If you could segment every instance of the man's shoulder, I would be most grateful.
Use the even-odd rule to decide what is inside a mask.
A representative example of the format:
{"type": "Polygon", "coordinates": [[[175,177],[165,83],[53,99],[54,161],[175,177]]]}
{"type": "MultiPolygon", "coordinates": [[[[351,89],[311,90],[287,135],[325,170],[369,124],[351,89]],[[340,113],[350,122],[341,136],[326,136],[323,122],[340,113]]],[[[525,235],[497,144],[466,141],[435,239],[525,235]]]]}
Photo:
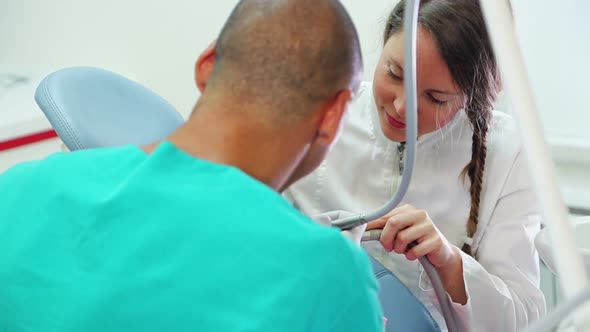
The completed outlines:
{"type": "MultiPolygon", "coordinates": [[[[282,196],[276,195],[271,198],[265,203],[256,207],[259,209],[268,204],[272,207],[267,210],[269,219],[274,221],[281,220],[281,227],[284,231],[299,232],[298,238],[304,243],[299,247],[309,249],[309,252],[315,256],[316,263],[321,266],[317,268],[328,270],[326,273],[332,273],[342,280],[347,279],[348,276],[358,278],[358,273],[355,277],[355,271],[364,271],[370,267],[368,256],[362,248],[349,239],[343,236],[338,229],[324,225],[314,221],[295,208],[282,196]],[[341,277],[345,273],[347,277],[341,277]]],[[[264,214],[263,210],[258,210],[260,214],[264,214]]]]}
{"type": "Polygon", "coordinates": [[[339,230],[330,228],[322,225],[316,225],[320,228],[324,228],[324,232],[317,232],[317,236],[314,245],[316,249],[316,255],[323,253],[323,257],[319,258],[321,267],[326,278],[331,279],[329,287],[337,291],[339,289],[347,289],[351,287],[367,286],[376,287],[376,282],[373,275],[372,270],[368,256],[364,250],[354,242],[340,234],[339,230]]]}
{"type": "Polygon", "coordinates": [[[10,168],[0,175],[0,188],[10,191],[16,188],[20,190],[27,188],[27,184],[43,190],[53,187],[57,183],[61,184],[81,178],[90,177],[94,174],[107,174],[115,171],[120,167],[125,164],[126,156],[130,156],[131,147],[120,147],[116,148],[96,149],[65,153],[61,152],[53,154],[43,159],[30,161],[21,163],[10,168]]]}
{"type": "Polygon", "coordinates": [[[32,183],[37,182],[38,177],[43,177],[45,172],[46,174],[50,167],[62,160],[64,153],[60,152],[40,160],[33,160],[20,163],[12,167],[0,174],[0,187],[6,186],[10,184],[28,182],[32,183]]]}

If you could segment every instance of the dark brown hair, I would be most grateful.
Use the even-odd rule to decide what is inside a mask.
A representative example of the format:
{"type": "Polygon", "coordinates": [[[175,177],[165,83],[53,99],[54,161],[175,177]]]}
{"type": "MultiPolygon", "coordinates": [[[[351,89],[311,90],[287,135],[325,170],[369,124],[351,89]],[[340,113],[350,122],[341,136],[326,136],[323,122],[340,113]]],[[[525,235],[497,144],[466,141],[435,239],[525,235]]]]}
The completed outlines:
{"type": "MultiPolygon", "coordinates": [[[[463,174],[468,176],[470,184],[471,205],[467,223],[467,236],[471,238],[476,232],[478,223],[480,202],[487,151],[487,135],[494,102],[501,84],[500,77],[490,40],[478,0],[428,0],[421,1],[418,20],[419,26],[430,33],[450,70],[452,77],[464,94],[465,102],[464,109],[473,128],[471,160],[463,170],[463,174]]],[[[385,43],[394,34],[402,30],[405,1],[401,0],[395,7],[390,15],[384,34],[385,43]]],[[[472,254],[470,244],[465,243],[462,250],[468,254],[472,254]]]]}

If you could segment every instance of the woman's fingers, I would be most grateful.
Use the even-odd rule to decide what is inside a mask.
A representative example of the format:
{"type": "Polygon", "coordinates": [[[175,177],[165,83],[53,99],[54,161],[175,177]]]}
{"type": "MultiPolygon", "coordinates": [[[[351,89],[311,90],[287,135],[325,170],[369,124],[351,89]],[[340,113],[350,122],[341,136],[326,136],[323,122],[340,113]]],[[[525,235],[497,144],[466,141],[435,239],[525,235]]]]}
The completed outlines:
{"type": "Polygon", "coordinates": [[[374,221],[368,222],[366,230],[368,231],[378,229],[383,229],[385,226],[387,222],[387,220],[382,220],[382,218],[381,218],[374,221]]]}
{"type": "Polygon", "coordinates": [[[420,222],[399,232],[398,233],[393,246],[393,249],[396,253],[403,254],[408,250],[408,246],[413,242],[430,236],[433,232],[431,225],[427,223],[420,223],[420,222]]]}
{"type": "Polygon", "coordinates": [[[394,251],[399,254],[404,254],[408,260],[415,260],[426,255],[429,261],[438,268],[447,264],[453,257],[452,247],[438,230],[430,218],[427,212],[423,210],[419,210],[410,205],[405,205],[391,211],[388,215],[373,222],[368,225],[367,230],[383,229],[379,240],[386,251],[389,252],[394,251]]]}
{"type": "Polygon", "coordinates": [[[381,236],[380,241],[385,249],[389,252],[393,250],[395,242],[399,232],[405,229],[410,227],[418,221],[420,221],[416,219],[416,213],[410,212],[406,213],[398,214],[389,219],[384,228],[381,236]]]}
{"type": "Polygon", "coordinates": [[[386,224],[381,235],[380,241],[385,250],[389,252],[393,251],[394,242],[399,231],[404,229],[411,225],[412,219],[398,219],[399,216],[395,217],[392,217],[386,224]]]}
{"type": "Polygon", "coordinates": [[[404,213],[414,210],[415,208],[410,205],[404,205],[396,208],[384,216],[368,223],[367,228],[366,230],[381,229],[383,229],[390,219],[395,216],[404,213]]]}
{"type": "MultiPolygon", "coordinates": [[[[417,259],[439,249],[442,245],[442,241],[440,237],[434,236],[424,238],[418,245],[407,251],[405,255],[407,259],[412,261],[417,259]]],[[[430,262],[434,264],[436,262],[430,262]]]]}

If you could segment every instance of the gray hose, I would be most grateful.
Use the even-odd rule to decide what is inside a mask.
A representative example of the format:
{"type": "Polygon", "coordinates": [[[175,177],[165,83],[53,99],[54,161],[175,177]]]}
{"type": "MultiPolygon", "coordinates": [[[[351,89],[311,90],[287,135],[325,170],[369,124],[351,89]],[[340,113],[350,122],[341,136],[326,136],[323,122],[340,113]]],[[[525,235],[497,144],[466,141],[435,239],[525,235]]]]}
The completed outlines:
{"type": "MultiPolygon", "coordinates": [[[[441,311],[449,332],[459,331],[457,319],[451,303],[447,295],[441,280],[436,269],[428,260],[425,256],[419,258],[419,260],[431,282],[434,291],[441,308],[441,311]]],[[[361,241],[375,241],[380,239],[383,230],[372,230],[366,232],[363,235],[361,241]]],[[[413,242],[408,246],[411,248],[417,245],[417,242],[413,242]]]]}
{"type": "Polygon", "coordinates": [[[334,221],[331,226],[337,227],[343,230],[348,230],[382,217],[397,207],[405,195],[408,189],[414,169],[417,139],[417,94],[416,61],[416,48],[417,22],[419,5],[420,1],[411,0],[406,2],[404,17],[404,41],[405,45],[404,54],[404,86],[407,106],[406,123],[406,145],[404,163],[404,169],[399,187],[394,197],[377,210],[372,212],[353,216],[334,221]]]}
{"type": "Polygon", "coordinates": [[[460,331],[458,326],[457,319],[455,312],[453,308],[450,300],[445,290],[441,280],[436,269],[428,260],[425,256],[421,256],[419,260],[431,282],[433,289],[434,290],[441,309],[441,311],[449,332],[455,332],[460,331]]]}
{"type": "MultiPolygon", "coordinates": [[[[411,178],[414,170],[417,140],[417,89],[416,56],[417,25],[420,0],[407,0],[404,12],[404,86],[407,106],[406,137],[406,146],[404,162],[404,170],[399,188],[393,198],[374,212],[354,216],[335,221],[332,225],[343,230],[348,230],[382,217],[398,206],[408,190],[411,178]]],[[[456,316],[436,269],[425,257],[421,257],[419,260],[431,281],[449,332],[459,331],[456,316]]]]}

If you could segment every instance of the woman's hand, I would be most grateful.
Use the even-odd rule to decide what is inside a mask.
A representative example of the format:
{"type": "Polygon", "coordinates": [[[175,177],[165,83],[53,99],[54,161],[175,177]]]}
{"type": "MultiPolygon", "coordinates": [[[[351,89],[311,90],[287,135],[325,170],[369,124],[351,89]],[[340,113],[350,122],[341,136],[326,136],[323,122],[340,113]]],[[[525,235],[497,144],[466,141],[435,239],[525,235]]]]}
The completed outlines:
{"type": "Polygon", "coordinates": [[[425,255],[438,271],[445,288],[455,302],[463,303],[467,301],[463,279],[462,262],[460,250],[449,242],[433,223],[426,211],[417,209],[410,205],[404,205],[393,210],[385,216],[368,224],[367,230],[383,229],[379,240],[387,252],[394,251],[399,254],[404,254],[408,260],[415,260],[425,255]]]}
{"type": "Polygon", "coordinates": [[[410,205],[405,205],[395,209],[385,216],[368,224],[367,230],[378,229],[383,229],[380,239],[381,243],[387,252],[395,251],[396,253],[403,254],[410,260],[415,260],[425,255],[435,267],[439,268],[453,263],[456,258],[456,254],[453,247],[436,227],[428,215],[426,211],[417,209],[410,205]],[[417,245],[410,247],[408,246],[416,240],[417,245]]]}

